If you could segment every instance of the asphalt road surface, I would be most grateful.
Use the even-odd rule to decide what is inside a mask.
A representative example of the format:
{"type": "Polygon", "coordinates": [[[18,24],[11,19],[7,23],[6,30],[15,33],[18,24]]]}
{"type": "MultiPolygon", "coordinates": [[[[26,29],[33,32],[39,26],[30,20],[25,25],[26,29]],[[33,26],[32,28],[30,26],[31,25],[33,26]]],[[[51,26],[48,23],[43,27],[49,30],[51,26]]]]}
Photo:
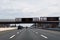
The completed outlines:
{"type": "Polygon", "coordinates": [[[21,30],[12,30],[10,31],[0,32],[0,40],[60,40],[60,32],[54,31],[45,30],[41,29],[31,29],[29,28],[25,29],[25,28],[21,30]]]}

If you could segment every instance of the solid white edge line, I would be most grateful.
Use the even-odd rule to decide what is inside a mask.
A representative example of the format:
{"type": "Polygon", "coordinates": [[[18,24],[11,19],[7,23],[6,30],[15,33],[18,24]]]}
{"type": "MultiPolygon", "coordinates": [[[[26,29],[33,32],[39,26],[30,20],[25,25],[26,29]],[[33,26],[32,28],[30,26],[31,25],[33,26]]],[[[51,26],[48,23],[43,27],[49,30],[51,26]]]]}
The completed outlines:
{"type": "Polygon", "coordinates": [[[48,39],[46,36],[42,35],[41,36],[43,37],[47,39],[48,39]]]}
{"type": "Polygon", "coordinates": [[[10,37],[10,39],[16,36],[14,35],[10,37]]]}

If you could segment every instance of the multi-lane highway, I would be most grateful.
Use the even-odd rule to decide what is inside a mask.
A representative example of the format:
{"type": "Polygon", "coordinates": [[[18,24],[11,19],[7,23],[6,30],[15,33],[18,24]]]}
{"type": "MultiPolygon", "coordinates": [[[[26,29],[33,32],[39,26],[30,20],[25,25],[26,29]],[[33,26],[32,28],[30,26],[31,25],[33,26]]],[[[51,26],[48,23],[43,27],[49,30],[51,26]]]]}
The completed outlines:
{"type": "Polygon", "coordinates": [[[10,31],[0,32],[0,40],[60,40],[60,32],[54,31],[45,30],[41,29],[31,29],[29,28],[25,29],[25,28],[21,30],[12,30],[10,31]]]}

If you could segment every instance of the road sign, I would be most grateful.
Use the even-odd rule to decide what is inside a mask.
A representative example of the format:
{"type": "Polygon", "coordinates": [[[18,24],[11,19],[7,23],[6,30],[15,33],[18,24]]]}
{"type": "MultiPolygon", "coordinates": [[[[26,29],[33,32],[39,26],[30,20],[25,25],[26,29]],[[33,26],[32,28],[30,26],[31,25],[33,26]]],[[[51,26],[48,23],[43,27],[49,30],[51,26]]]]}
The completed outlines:
{"type": "Polygon", "coordinates": [[[22,18],[22,22],[32,22],[33,20],[33,18],[22,18]]]}
{"type": "Polygon", "coordinates": [[[47,17],[47,21],[59,21],[59,17],[47,17]]]}

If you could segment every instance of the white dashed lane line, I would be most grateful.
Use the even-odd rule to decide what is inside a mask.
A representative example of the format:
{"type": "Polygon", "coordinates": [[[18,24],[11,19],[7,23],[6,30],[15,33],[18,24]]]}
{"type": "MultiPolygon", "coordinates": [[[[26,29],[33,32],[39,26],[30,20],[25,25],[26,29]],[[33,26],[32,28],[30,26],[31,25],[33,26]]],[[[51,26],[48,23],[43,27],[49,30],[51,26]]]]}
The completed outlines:
{"type": "Polygon", "coordinates": [[[20,30],[20,32],[21,32],[21,31],[20,30]]]}
{"type": "Polygon", "coordinates": [[[39,33],[34,31],[32,31],[37,34],[39,33]]]}
{"type": "Polygon", "coordinates": [[[16,33],[19,34],[19,32],[16,33]]]}
{"type": "Polygon", "coordinates": [[[9,38],[11,39],[16,36],[14,35],[9,38]]]}
{"type": "MultiPolygon", "coordinates": [[[[47,39],[49,38],[43,35],[40,36],[46,39],[47,39]]],[[[32,31],[37,34],[39,33],[34,31],[32,31]]]]}
{"type": "Polygon", "coordinates": [[[35,33],[38,34],[38,32],[35,33]]]}
{"type": "Polygon", "coordinates": [[[46,36],[42,35],[41,36],[43,37],[47,39],[48,39],[46,36]]]}

